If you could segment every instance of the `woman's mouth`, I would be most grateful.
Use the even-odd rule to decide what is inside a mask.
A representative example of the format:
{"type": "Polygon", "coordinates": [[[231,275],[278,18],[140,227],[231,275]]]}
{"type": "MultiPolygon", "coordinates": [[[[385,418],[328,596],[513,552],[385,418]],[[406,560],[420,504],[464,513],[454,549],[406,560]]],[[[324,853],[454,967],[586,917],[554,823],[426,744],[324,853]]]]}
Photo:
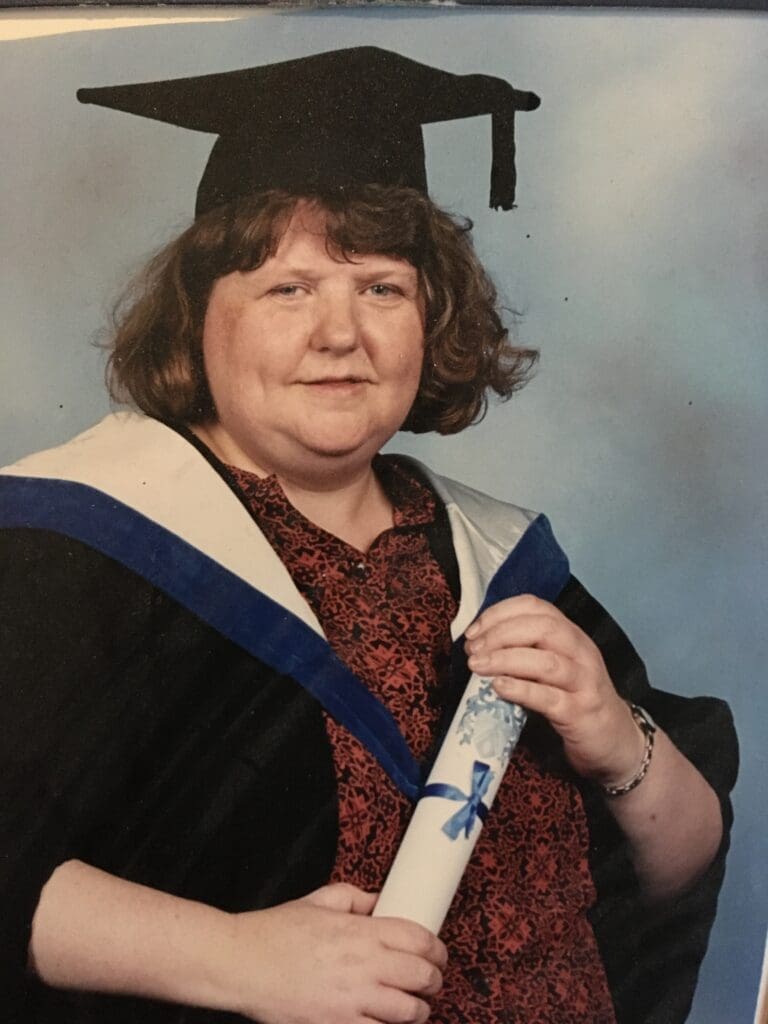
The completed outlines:
{"type": "Polygon", "coordinates": [[[337,391],[354,390],[369,382],[365,378],[350,376],[343,377],[328,377],[302,382],[307,386],[311,388],[321,390],[337,391]]]}

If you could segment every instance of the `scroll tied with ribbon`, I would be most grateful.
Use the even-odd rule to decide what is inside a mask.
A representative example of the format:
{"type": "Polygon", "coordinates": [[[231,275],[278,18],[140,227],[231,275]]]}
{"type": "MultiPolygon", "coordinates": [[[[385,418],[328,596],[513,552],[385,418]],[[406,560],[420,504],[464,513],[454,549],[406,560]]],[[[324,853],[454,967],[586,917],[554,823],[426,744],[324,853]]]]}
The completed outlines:
{"type": "Polygon", "coordinates": [[[436,934],[440,930],[525,723],[526,713],[520,706],[502,700],[495,694],[490,679],[472,675],[437,756],[380,895],[374,912],[375,916],[403,917],[422,924],[436,934]]]}

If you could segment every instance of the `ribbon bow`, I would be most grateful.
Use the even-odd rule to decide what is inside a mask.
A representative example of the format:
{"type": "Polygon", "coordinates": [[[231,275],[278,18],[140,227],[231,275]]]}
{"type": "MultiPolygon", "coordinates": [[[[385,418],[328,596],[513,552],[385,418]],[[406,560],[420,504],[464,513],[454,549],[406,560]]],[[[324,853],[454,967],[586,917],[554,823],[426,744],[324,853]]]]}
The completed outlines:
{"type": "Polygon", "coordinates": [[[422,797],[438,797],[458,801],[465,801],[464,805],[442,826],[442,830],[451,840],[455,840],[463,829],[468,839],[477,817],[484,823],[489,809],[482,799],[495,775],[489,765],[475,760],[472,770],[471,793],[468,795],[452,784],[432,783],[426,786],[422,793],[422,797]]]}

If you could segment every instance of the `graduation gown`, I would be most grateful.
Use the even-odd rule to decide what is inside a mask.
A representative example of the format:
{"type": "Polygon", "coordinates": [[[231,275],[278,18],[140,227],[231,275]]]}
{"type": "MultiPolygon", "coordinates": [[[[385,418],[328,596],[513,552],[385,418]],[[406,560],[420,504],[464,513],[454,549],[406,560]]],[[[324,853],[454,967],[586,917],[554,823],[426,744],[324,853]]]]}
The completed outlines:
{"type": "MultiPolygon", "coordinates": [[[[9,1021],[51,1023],[226,1021],[230,1015],[127,998],[56,992],[37,983],[25,971],[30,922],[43,884],[57,865],[73,857],[137,882],[234,911],[259,908],[295,898],[326,882],[334,862],[338,822],[333,761],[322,713],[324,707],[366,744],[398,788],[415,800],[428,767],[415,762],[391,715],[330,650],[318,622],[213,457],[182,432],[134,413],[111,415],[67,445],[23,459],[0,476],[0,705],[6,725],[0,769],[0,883],[3,998],[9,1021]]],[[[730,811],[727,795],[736,777],[736,743],[727,706],[710,698],[685,699],[651,689],[641,662],[620,629],[572,576],[546,519],[421,469],[441,502],[429,542],[461,599],[454,623],[455,669],[444,690],[446,725],[466,680],[460,637],[481,608],[514,593],[531,592],[554,602],[597,642],[619,692],[643,704],[719,792],[726,826],[722,849],[707,875],[691,892],[652,912],[643,906],[622,837],[595,789],[581,782],[591,835],[591,864],[598,893],[593,922],[620,1022],[667,1024],[685,1019],[713,917],[724,866],[730,811]]],[[[548,766],[570,778],[555,733],[535,716],[527,727],[527,739],[548,766]]]]}

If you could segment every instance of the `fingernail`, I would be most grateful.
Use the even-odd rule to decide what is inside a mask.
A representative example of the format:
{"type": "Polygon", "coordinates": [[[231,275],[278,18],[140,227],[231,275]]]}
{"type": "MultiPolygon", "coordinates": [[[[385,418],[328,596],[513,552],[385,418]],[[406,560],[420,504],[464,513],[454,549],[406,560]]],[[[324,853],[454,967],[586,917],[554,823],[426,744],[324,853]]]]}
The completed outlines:
{"type": "Polygon", "coordinates": [[[477,634],[479,630],[479,626],[476,621],[469,626],[465,632],[465,636],[468,638],[472,638],[477,634]]]}
{"type": "Polygon", "coordinates": [[[485,645],[485,640],[481,637],[474,640],[469,640],[467,643],[467,648],[470,653],[475,654],[482,650],[485,645]]]}
{"type": "Polygon", "coordinates": [[[468,664],[471,669],[475,671],[484,671],[490,663],[489,657],[485,656],[472,655],[468,660],[468,664]]]}

